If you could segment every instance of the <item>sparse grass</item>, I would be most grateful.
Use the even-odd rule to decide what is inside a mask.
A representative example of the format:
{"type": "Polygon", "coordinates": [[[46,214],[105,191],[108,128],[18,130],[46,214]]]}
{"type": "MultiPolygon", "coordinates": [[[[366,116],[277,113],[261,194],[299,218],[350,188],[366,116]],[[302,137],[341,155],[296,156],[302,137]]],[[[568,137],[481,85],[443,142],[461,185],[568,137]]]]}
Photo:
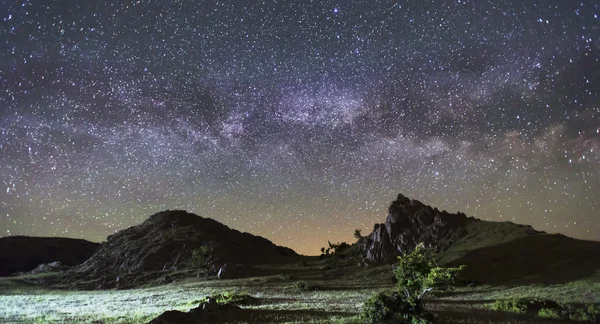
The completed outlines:
{"type": "MultiPolygon", "coordinates": [[[[265,266],[265,272],[276,273],[268,276],[230,280],[207,280],[203,278],[191,278],[162,286],[123,290],[81,291],[52,290],[28,283],[21,277],[0,279],[0,323],[90,323],[97,320],[103,323],[146,323],[166,310],[187,311],[194,308],[208,296],[227,292],[229,296],[247,294],[258,301],[240,307],[265,315],[261,323],[361,323],[358,316],[365,301],[373,294],[393,287],[391,266],[383,266],[366,268],[357,266],[324,270],[325,260],[310,258],[306,265],[265,266]],[[320,290],[300,290],[294,288],[300,280],[309,285],[318,285],[320,290]]],[[[465,323],[541,323],[548,320],[541,317],[553,318],[551,311],[545,311],[534,319],[516,314],[491,310],[488,305],[499,299],[522,298],[552,299],[562,304],[600,304],[600,272],[591,277],[562,284],[547,285],[537,284],[510,287],[483,285],[472,287],[462,287],[426,300],[427,308],[435,314],[440,322],[465,323]]]]}

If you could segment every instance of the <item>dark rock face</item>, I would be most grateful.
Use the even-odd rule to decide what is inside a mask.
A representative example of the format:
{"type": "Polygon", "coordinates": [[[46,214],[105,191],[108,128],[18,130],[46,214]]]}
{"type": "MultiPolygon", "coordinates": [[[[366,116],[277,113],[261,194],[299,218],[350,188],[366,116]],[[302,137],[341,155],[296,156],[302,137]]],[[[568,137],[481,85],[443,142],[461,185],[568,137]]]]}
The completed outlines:
{"type": "Polygon", "coordinates": [[[393,263],[397,261],[397,256],[413,250],[418,243],[422,242],[426,248],[437,252],[445,250],[454,242],[463,237],[466,233],[465,227],[468,223],[478,221],[473,218],[467,218],[464,213],[451,214],[423,204],[416,200],[412,200],[400,194],[390,207],[388,215],[384,224],[376,224],[371,234],[359,240],[358,244],[366,260],[377,263],[393,263]]]}
{"type": "Polygon", "coordinates": [[[100,244],[80,239],[40,237],[14,236],[8,237],[0,238],[0,276],[5,276],[20,272],[27,272],[31,271],[41,264],[51,263],[56,261],[60,262],[64,265],[70,266],[81,264],[94,254],[100,244]]]}
{"type": "Polygon", "coordinates": [[[107,242],[103,243],[95,254],[84,263],[70,270],[67,274],[77,278],[100,279],[102,289],[119,286],[119,280],[130,274],[154,271],[172,270],[190,268],[192,263],[192,251],[204,246],[209,246],[211,251],[210,262],[217,268],[225,263],[238,264],[268,264],[294,262],[299,257],[293,250],[276,245],[264,238],[232,229],[214,220],[182,211],[164,211],[151,216],[140,225],[128,228],[108,237],[107,242]]]}

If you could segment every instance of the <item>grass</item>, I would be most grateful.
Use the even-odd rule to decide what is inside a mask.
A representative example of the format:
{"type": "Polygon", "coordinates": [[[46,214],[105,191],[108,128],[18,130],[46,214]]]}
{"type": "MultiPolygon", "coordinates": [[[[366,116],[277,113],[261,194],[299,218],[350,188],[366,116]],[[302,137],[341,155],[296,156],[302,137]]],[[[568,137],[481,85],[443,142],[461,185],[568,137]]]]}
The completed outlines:
{"type": "MultiPolygon", "coordinates": [[[[239,306],[257,314],[261,322],[284,323],[360,323],[359,314],[364,302],[372,293],[393,287],[391,267],[385,266],[370,268],[358,267],[324,270],[325,260],[311,259],[308,266],[293,266],[272,267],[268,270],[279,269],[281,274],[234,280],[210,280],[192,278],[161,286],[124,290],[80,291],[52,290],[26,284],[36,276],[0,278],[0,323],[79,323],[83,322],[112,323],[146,323],[166,310],[187,311],[195,307],[207,296],[219,294],[223,295],[246,294],[252,297],[253,302],[239,306]],[[318,290],[297,290],[299,280],[309,285],[319,286],[318,290]]],[[[533,319],[522,315],[493,311],[489,306],[494,300],[521,297],[530,297],[555,300],[562,303],[600,303],[600,273],[592,277],[563,284],[514,286],[510,287],[485,285],[472,287],[461,287],[447,293],[438,295],[428,300],[427,305],[438,317],[441,322],[478,323],[527,323],[544,322],[542,318],[533,319]]]]}
{"type": "MultiPolygon", "coordinates": [[[[359,267],[351,249],[334,260],[330,258],[307,257],[305,261],[294,264],[265,266],[258,269],[264,276],[232,280],[207,280],[185,272],[173,273],[174,282],[158,286],[154,281],[136,289],[87,291],[48,289],[35,282],[53,274],[43,274],[0,278],[0,323],[146,323],[167,310],[187,311],[194,308],[208,296],[218,296],[225,301],[246,296],[240,306],[254,315],[252,323],[361,323],[359,316],[364,302],[374,293],[395,287],[391,266],[359,267]]],[[[554,235],[527,236],[514,231],[514,225],[506,223],[495,227],[485,223],[474,223],[467,236],[460,240],[449,250],[438,256],[441,264],[467,264],[467,281],[475,284],[433,296],[426,301],[427,308],[435,314],[439,323],[547,323],[557,316],[550,310],[541,312],[542,317],[495,310],[491,307],[496,301],[517,298],[529,298],[553,300],[563,305],[582,308],[583,304],[600,306],[600,259],[592,258],[600,252],[598,243],[574,240],[554,235]]]]}

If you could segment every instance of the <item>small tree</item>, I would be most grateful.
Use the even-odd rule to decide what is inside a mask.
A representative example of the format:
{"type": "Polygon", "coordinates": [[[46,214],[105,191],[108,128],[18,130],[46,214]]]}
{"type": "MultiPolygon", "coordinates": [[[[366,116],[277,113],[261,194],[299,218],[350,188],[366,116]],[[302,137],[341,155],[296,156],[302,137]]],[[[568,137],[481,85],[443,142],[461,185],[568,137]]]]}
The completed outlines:
{"type": "Polygon", "coordinates": [[[463,266],[455,268],[439,268],[431,254],[423,250],[423,244],[419,243],[412,252],[404,256],[398,257],[399,263],[394,272],[398,282],[397,286],[402,294],[403,292],[407,301],[413,305],[419,304],[423,297],[434,290],[439,291],[444,291],[454,284],[456,275],[465,267],[463,266]]]}
{"type": "Polygon", "coordinates": [[[358,239],[357,240],[362,238],[361,230],[359,229],[355,229],[354,234],[354,238],[358,239]]]}
{"type": "Polygon", "coordinates": [[[412,252],[398,258],[399,264],[394,271],[396,277],[398,281],[395,293],[382,293],[373,296],[364,304],[362,317],[372,323],[431,323],[434,316],[422,307],[422,299],[429,293],[433,291],[444,291],[454,284],[456,275],[465,267],[449,268],[442,268],[437,266],[431,254],[423,250],[423,244],[418,244],[412,252]]]}
{"type": "Polygon", "coordinates": [[[212,248],[207,245],[204,245],[192,251],[191,262],[191,266],[197,269],[201,270],[205,272],[208,279],[209,273],[213,266],[212,248]]]}
{"type": "Polygon", "coordinates": [[[341,252],[350,248],[351,247],[348,243],[344,242],[338,243],[332,243],[328,240],[328,248],[322,247],[321,250],[321,257],[330,256],[338,252],[341,252]]]}

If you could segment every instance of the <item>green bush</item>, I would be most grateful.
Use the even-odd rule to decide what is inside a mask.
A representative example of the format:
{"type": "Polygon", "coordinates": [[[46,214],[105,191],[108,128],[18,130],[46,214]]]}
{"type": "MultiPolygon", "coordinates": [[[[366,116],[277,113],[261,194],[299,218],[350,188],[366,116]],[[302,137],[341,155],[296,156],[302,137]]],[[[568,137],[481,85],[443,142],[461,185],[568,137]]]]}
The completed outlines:
{"type": "Polygon", "coordinates": [[[550,310],[560,311],[561,307],[556,301],[534,298],[511,298],[513,299],[502,300],[498,300],[493,303],[492,309],[499,311],[509,312],[523,314],[537,315],[543,309],[547,312],[550,310]]]}
{"type": "Polygon", "coordinates": [[[222,293],[218,293],[208,296],[203,299],[199,301],[200,303],[205,302],[209,299],[215,300],[219,304],[223,305],[227,304],[234,305],[247,305],[255,303],[258,300],[246,293],[238,293],[224,292],[222,293]]]}
{"type": "Polygon", "coordinates": [[[540,317],[557,319],[562,317],[559,310],[551,308],[543,308],[539,310],[538,315],[540,317]]]}
{"type": "Polygon", "coordinates": [[[409,323],[420,324],[431,323],[433,320],[433,314],[426,312],[421,306],[416,307],[410,304],[403,295],[397,292],[386,293],[381,292],[371,296],[364,304],[361,318],[369,323],[409,323]]]}
{"type": "Polygon", "coordinates": [[[444,268],[438,267],[432,255],[423,250],[423,245],[419,244],[415,248],[412,253],[399,257],[399,264],[394,271],[397,281],[397,287],[411,304],[415,305],[421,301],[424,296],[433,291],[445,291],[455,283],[456,275],[465,268],[464,266],[453,268],[444,268]]]}
{"type": "Polygon", "coordinates": [[[562,308],[561,313],[561,318],[577,321],[600,322],[600,306],[589,304],[582,307],[576,307],[572,305],[567,305],[562,308]]]}
{"type": "Polygon", "coordinates": [[[397,291],[391,293],[381,293],[374,295],[365,303],[361,317],[370,323],[433,323],[433,315],[425,310],[422,304],[422,300],[428,293],[445,290],[454,284],[456,276],[464,267],[452,268],[439,268],[431,255],[423,250],[423,245],[419,244],[412,252],[398,258],[399,264],[394,271],[397,281],[397,291]]]}
{"type": "Polygon", "coordinates": [[[556,301],[534,298],[511,298],[513,299],[497,300],[492,304],[491,308],[498,311],[532,315],[541,317],[579,321],[588,321],[595,322],[600,321],[600,307],[592,304],[579,307],[572,305],[560,305],[556,301]]]}

